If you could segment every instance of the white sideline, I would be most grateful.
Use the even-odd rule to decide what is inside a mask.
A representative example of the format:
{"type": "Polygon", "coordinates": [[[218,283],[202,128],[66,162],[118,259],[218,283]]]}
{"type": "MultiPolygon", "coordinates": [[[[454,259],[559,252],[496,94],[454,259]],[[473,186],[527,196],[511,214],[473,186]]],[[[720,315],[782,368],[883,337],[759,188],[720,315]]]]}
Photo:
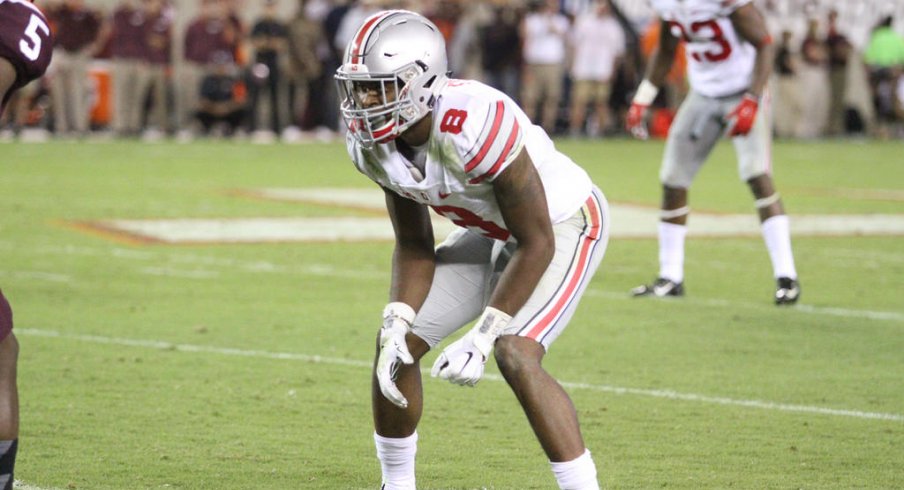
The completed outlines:
{"type": "MultiPolygon", "coordinates": [[[[870,412],[803,405],[798,405],[758,400],[744,400],[690,393],[682,393],[670,390],[634,388],[561,381],[564,387],[575,390],[585,390],[609,393],[620,395],[632,395],[731,406],[737,406],[777,411],[814,414],[900,422],[904,422],[904,414],[870,412]]],[[[187,344],[176,344],[163,341],[120,338],[93,335],[67,334],[50,330],[27,328],[18,328],[14,331],[19,335],[82,341],[103,344],[197,353],[208,353],[235,356],[297,361],[370,368],[373,362],[306,354],[239,349],[187,344]]],[[[485,374],[484,379],[501,382],[503,377],[493,374],[485,374]]],[[[430,372],[426,369],[422,371],[426,375],[430,372]]]]}

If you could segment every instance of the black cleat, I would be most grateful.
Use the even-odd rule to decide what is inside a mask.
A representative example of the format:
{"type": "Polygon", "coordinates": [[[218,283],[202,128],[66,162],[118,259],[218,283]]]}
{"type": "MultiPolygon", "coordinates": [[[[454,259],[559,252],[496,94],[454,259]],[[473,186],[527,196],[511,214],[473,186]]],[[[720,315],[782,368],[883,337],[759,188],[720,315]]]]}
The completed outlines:
{"type": "Polygon", "coordinates": [[[643,285],[636,287],[631,290],[632,296],[637,297],[645,296],[666,297],[679,297],[684,295],[684,290],[683,283],[677,283],[668,279],[660,277],[651,285],[643,285]]]}
{"type": "Polygon", "coordinates": [[[777,279],[777,288],[775,294],[775,305],[792,305],[797,302],[801,294],[801,290],[798,280],[786,277],[781,277],[777,279]]]}

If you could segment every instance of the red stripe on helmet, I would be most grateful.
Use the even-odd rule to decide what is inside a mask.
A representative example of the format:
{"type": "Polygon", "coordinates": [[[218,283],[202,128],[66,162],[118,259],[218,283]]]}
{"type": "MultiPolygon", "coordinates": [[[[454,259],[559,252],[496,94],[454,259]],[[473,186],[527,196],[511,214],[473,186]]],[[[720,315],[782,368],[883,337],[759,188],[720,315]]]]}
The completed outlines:
{"type": "Polygon", "coordinates": [[[351,55],[351,63],[360,63],[360,58],[364,56],[364,50],[367,38],[379,21],[391,14],[393,12],[382,12],[374,15],[366,20],[355,36],[353,44],[349,51],[351,55]]]}

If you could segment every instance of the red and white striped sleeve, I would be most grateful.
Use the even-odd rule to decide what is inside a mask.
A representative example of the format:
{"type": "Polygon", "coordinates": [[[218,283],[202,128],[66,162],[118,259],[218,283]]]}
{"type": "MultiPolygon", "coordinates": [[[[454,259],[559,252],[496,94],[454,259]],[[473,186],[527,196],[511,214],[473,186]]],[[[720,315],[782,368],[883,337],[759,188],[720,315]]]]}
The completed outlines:
{"type": "Polygon", "coordinates": [[[472,137],[464,142],[462,157],[469,184],[478,184],[485,181],[491,182],[511,163],[520,151],[522,146],[523,130],[516,117],[515,110],[506,101],[500,100],[490,101],[485,118],[467,121],[472,125],[473,131],[464,131],[472,137]]]}

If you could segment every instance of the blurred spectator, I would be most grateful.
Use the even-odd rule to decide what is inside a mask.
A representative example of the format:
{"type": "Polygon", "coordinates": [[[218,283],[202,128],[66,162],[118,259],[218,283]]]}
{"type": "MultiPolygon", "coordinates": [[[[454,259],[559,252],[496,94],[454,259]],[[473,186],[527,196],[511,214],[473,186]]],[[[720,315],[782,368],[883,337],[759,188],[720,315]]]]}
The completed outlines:
{"type": "Polygon", "coordinates": [[[115,10],[112,17],[112,28],[110,44],[112,61],[113,89],[113,109],[112,128],[118,136],[136,136],[143,126],[143,115],[144,103],[150,83],[150,68],[147,58],[147,27],[150,20],[144,8],[136,5],[136,0],[124,0],[115,10]]]}
{"type": "Polygon", "coordinates": [[[489,6],[477,1],[469,4],[458,3],[455,12],[455,22],[453,31],[447,45],[449,68],[454,78],[467,79],[482,79],[481,54],[482,47],[480,45],[479,30],[490,14],[489,6]]]}
{"type": "Polygon", "coordinates": [[[381,0],[362,0],[355,2],[351,2],[349,7],[340,20],[335,35],[332,40],[334,48],[339,54],[340,60],[346,47],[352,38],[367,18],[383,9],[381,0]]]}
{"type": "Polygon", "coordinates": [[[447,47],[451,44],[461,13],[461,7],[459,3],[454,1],[440,1],[425,16],[435,24],[442,34],[446,42],[447,47]]]}
{"type": "Polygon", "coordinates": [[[825,45],[819,38],[818,33],[819,23],[817,19],[809,19],[807,33],[801,45],[800,51],[801,63],[798,70],[798,81],[805,89],[800,92],[800,114],[795,134],[799,138],[816,138],[823,134],[828,118],[829,92],[828,69],[828,55],[825,45]]]}
{"type": "Polygon", "coordinates": [[[550,134],[554,134],[558,108],[561,99],[566,53],[566,39],[570,25],[568,18],[558,12],[558,0],[542,0],[525,17],[522,26],[524,72],[522,82],[522,99],[524,111],[532,121],[537,122],[538,105],[542,105],[541,125],[550,134]]]}
{"type": "Polygon", "coordinates": [[[796,59],[791,49],[792,32],[784,29],[781,36],[781,40],[777,47],[774,70],[775,103],[773,104],[774,116],[774,129],[776,136],[786,138],[795,136],[800,112],[800,98],[796,59]]]}
{"type": "Polygon", "coordinates": [[[55,131],[59,134],[67,134],[71,132],[82,135],[88,132],[90,119],[88,63],[100,49],[104,24],[99,12],[86,6],[84,0],[64,0],[61,4],[48,10],[48,19],[54,27],[55,44],[53,57],[50,69],[51,89],[55,131]]]}
{"type": "Polygon", "coordinates": [[[345,124],[339,124],[339,96],[333,76],[341,63],[342,53],[345,49],[345,45],[336,42],[346,18],[352,9],[353,0],[334,0],[334,5],[323,20],[323,30],[330,47],[330,54],[323,68],[323,86],[324,90],[323,113],[323,118],[326,122],[327,127],[333,130],[344,128],[345,124]]]}
{"type": "Polygon", "coordinates": [[[904,67],[904,39],[892,29],[893,18],[889,15],[877,25],[872,32],[864,54],[864,60],[870,73],[870,84],[873,95],[873,100],[877,118],[876,135],[880,137],[887,137],[897,117],[895,95],[897,91],[898,79],[904,67]]]}
{"type": "Polygon", "coordinates": [[[146,58],[148,62],[149,78],[149,87],[151,94],[151,104],[148,116],[148,128],[145,132],[146,139],[155,139],[170,130],[170,96],[168,72],[170,66],[172,29],[174,14],[172,7],[164,5],[164,0],[144,0],[145,12],[148,18],[145,35],[146,43],[146,58]]]}
{"type": "Polygon", "coordinates": [[[836,136],[845,133],[846,106],[847,66],[852,47],[846,36],[839,32],[837,24],[838,12],[832,9],[828,15],[828,29],[825,41],[829,64],[830,103],[828,121],[828,134],[836,136]]]}
{"type": "Polygon", "coordinates": [[[314,111],[319,111],[323,108],[320,102],[323,87],[320,82],[324,64],[329,53],[324,52],[325,37],[322,24],[310,17],[307,0],[299,0],[298,9],[295,15],[288,25],[289,42],[288,47],[291,83],[290,100],[291,113],[290,124],[306,130],[316,126],[314,111]]]}
{"type": "Polygon", "coordinates": [[[481,49],[481,60],[487,82],[491,86],[502,91],[514,99],[518,101],[519,75],[521,60],[521,41],[519,31],[521,20],[519,11],[504,0],[494,0],[492,6],[492,16],[489,22],[482,26],[478,31],[479,45],[481,49]]]}
{"type": "Polygon", "coordinates": [[[233,136],[242,125],[246,116],[246,105],[244,88],[239,79],[237,66],[231,60],[216,62],[202,79],[199,91],[199,102],[194,115],[201,125],[204,134],[215,136],[233,136]]]}
{"type": "Polygon", "coordinates": [[[200,15],[188,25],[184,40],[184,61],[181,65],[181,72],[178,77],[179,82],[177,86],[178,114],[180,126],[187,129],[195,119],[194,115],[198,109],[201,82],[211,66],[236,63],[236,57],[241,34],[234,20],[229,17],[228,5],[222,0],[202,0],[200,15]]]}
{"type": "Polygon", "coordinates": [[[625,51],[625,35],[620,24],[612,14],[608,0],[596,0],[591,3],[591,9],[577,17],[572,34],[572,40],[574,47],[574,56],[571,71],[573,83],[571,97],[570,132],[573,136],[579,135],[586,120],[586,109],[589,104],[593,104],[596,118],[595,122],[588,123],[588,134],[594,136],[608,129],[609,121],[608,109],[613,75],[622,62],[625,51]]]}
{"type": "Polygon", "coordinates": [[[283,67],[287,65],[288,37],[288,29],[285,23],[279,19],[277,0],[265,0],[261,17],[254,24],[250,34],[250,38],[254,51],[254,60],[249,70],[248,84],[249,106],[249,128],[254,134],[259,128],[258,119],[261,115],[261,96],[265,90],[269,96],[269,103],[267,107],[270,117],[270,134],[280,134],[283,128],[281,114],[285,109],[285,103],[287,86],[283,67]]]}

